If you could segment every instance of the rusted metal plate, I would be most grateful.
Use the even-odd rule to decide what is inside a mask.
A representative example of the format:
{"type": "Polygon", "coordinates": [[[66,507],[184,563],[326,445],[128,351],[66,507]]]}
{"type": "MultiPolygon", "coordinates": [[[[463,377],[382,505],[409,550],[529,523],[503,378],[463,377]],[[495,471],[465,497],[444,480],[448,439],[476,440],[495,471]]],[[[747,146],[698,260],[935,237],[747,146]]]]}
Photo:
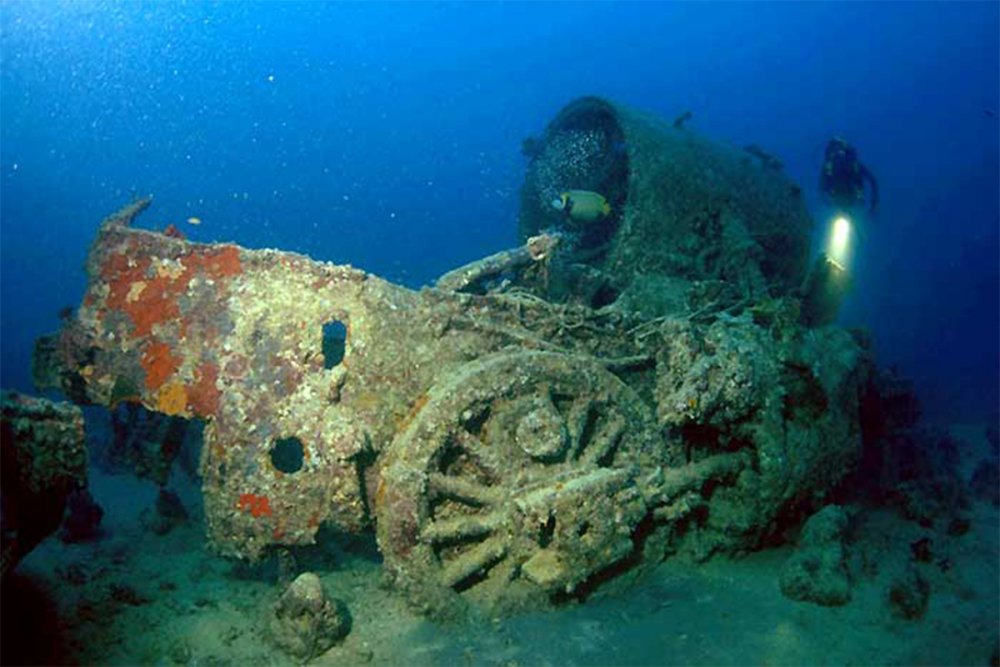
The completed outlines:
{"type": "MultiPolygon", "coordinates": [[[[88,260],[89,286],[75,323],[64,330],[57,351],[82,382],[87,400],[106,405],[133,400],[164,414],[207,419],[202,467],[210,536],[227,553],[255,556],[269,543],[308,543],[322,521],[331,520],[347,529],[357,529],[365,519],[356,456],[370,446],[363,405],[376,399],[366,393],[363,380],[347,386],[348,363],[358,362],[371,374],[393,370],[365,360],[377,334],[367,315],[373,292],[378,300],[406,299],[409,294],[353,268],[315,262],[295,254],[268,250],[250,251],[229,244],[199,245],[111,222],[103,226],[88,260]],[[348,327],[345,358],[337,365],[323,363],[323,324],[336,320],[348,327]],[[291,450],[291,454],[271,453],[279,445],[291,450]],[[276,462],[275,456],[290,457],[291,463],[276,462]]],[[[391,400],[382,405],[391,414],[391,400]]]]}
{"type": "Polygon", "coordinates": [[[308,544],[323,521],[354,532],[367,524],[366,486],[374,486],[375,466],[370,465],[418,409],[429,386],[465,362],[504,347],[570,350],[625,356],[631,349],[620,341],[619,319],[594,321],[535,299],[468,295],[439,290],[412,291],[353,268],[315,261],[297,254],[272,250],[248,250],[232,244],[198,244],[129,226],[135,207],[106,220],[87,259],[89,286],[78,313],[46,351],[59,369],[55,382],[77,400],[112,406],[133,400],[156,412],[207,420],[202,465],[209,537],[225,553],[256,558],[268,544],[308,544]],[[323,325],[339,321],[346,334],[342,359],[325,359],[323,325]]]}

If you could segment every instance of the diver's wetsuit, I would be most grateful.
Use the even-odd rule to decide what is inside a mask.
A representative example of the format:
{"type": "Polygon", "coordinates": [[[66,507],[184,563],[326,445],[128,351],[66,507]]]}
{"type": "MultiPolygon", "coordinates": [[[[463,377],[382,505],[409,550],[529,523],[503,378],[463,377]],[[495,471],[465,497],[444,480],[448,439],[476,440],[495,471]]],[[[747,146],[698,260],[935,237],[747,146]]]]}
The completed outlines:
{"type": "Polygon", "coordinates": [[[849,209],[865,200],[864,185],[867,180],[870,190],[869,211],[874,212],[879,204],[879,195],[877,181],[869,169],[858,160],[856,149],[842,139],[834,138],[827,144],[824,162],[820,178],[820,190],[835,207],[849,209]]]}

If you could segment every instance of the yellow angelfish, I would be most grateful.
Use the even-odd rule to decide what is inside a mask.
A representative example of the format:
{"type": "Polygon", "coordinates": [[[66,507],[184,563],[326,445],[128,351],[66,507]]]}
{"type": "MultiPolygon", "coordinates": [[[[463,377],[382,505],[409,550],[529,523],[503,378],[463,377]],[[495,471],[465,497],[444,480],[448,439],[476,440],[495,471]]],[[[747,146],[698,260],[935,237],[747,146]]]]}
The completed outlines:
{"type": "Polygon", "coordinates": [[[551,202],[553,208],[564,213],[568,217],[575,222],[582,223],[593,223],[611,214],[611,208],[605,197],[596,192],[584,190],[569,190],[560,194],[558,198],[551,202]]]}

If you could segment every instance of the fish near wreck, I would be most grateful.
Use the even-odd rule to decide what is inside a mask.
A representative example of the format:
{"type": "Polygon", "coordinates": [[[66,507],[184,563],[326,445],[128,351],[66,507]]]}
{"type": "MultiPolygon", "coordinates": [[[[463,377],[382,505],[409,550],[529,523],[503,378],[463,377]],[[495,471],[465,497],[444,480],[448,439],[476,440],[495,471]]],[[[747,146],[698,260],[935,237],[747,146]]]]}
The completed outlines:
{"type": "Polygon", "coordinates": [[[573,222],[586,224],[595,222],[610,215],[612,209],[604,196],[596,192],[584,190],[570,190],[562,193],[552,201],[552,208],[560,212],[573,222]]]}
{"type": "MultiPolygon", "coordinates": [[[[805,331],[786,318],[764,316],[697,323],[681,318],[644,318],[626,310],[553,303],[518,292],[461,293],[448,289],[409,290],[362,271],[276,250],[250,250],[231,244],[200,244],[130,227],[132,210],[105,220],[87,259],[88,289],[74,318],[38,346],[38,378],[82,403],[137,402],[154,411],[206,421],[201,468],[209,542],[223,555],[259,559],[272,547],[310,544],[322,524],[353,533],[374,527],[385,565],[401,591],[426,612],[445,616],[469,605],[497,612],[583,597],[618,571],[640,572],[673,553],[707,554],[751,548],[765,539],[781,509],[822,493],[842,477],[857,453],[857,402],[867,363],[860,347],[842,330],[805,331]],[[346,333],[342,359],[324,356],[324,326],[338,322],[346,333]]],[[[457,287],[477,284],[502,269],[533,270],[553,256],[529,245],[455,272],[457,287]]]]}

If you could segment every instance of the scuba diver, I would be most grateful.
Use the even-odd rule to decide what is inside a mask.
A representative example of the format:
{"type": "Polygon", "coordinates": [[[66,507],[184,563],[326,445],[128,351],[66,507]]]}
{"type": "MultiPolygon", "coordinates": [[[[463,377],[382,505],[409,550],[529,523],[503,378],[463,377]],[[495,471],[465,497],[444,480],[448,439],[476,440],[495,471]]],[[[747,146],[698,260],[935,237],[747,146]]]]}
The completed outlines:
{"type": "Polygon", "coordinates": [[[874,213],[879,203],[879,193],[876,179],[869,169],[859,161],[856,149],[843,139],[833,138],[827,144],[819,184],[821,193],[835,211],[828,225],[824,247],[808,276],[803,288],[802,321],[808,326],[821,326],[833,322],[839,313],[840,307],[850,288],[857,235],[857,225],[853,218],[863,217],[857,209],[866,202],[865,183],[869,187],[868,214],[874,213]]]}
{"type": "Polygon", "coordinates": [[[873,213],[879,204],[879,195],[877,182],[871,171],[859,161],[856,148],[841,138],[835,137],[829,141],[826,147],[824,161],[820,176],[820,192],[836,208],[846,213],[865,201],[865,181],[869,186],[870,191],[869,204],[869,212],[873,213]]]}

